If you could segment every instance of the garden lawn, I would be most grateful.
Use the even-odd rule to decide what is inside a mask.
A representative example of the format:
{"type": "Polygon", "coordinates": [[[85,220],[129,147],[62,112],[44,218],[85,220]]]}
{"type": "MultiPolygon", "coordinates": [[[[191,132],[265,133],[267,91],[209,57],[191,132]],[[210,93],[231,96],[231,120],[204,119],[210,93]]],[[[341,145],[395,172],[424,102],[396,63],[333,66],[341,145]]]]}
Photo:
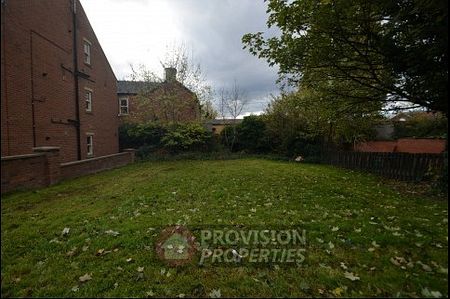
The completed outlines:
{"type": "Polygon", "coordinates": [[[448,296],[448,201],[397,193],[375,176],[320,165],[300,164],[259,159],[241,159],[224,161],[194,161],[142,162],[118,169],[67,181],[45,189],[12,193],[1,198],[1,296],[134,296],[139,297],[164,296],[196,297],[219,296],[225,297],[242,296],[262,297],[309,296],[448,296]],[[227,226],[251,228],[300,228],[306,230],[305,262],[299,264],[215,265],[170,267],[158,258],[153,247],[160,229],[172,224],[182,224],[192,229],[227,226]]]}

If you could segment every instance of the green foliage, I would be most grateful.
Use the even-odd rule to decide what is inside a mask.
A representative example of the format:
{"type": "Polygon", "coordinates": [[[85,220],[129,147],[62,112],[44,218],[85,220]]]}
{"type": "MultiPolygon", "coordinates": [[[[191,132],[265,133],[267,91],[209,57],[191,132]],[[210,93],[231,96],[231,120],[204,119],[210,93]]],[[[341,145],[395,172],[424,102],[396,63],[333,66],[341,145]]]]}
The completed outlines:
{"type": "Polygon", "coordinates": [[[204,151],[212,148],[214,140],[209,132],[199,124],[194,123],[182,124],[165,124],[151,122],[142,124],[125,124],[120,127],[119,132],[120,147],[123,149],[129,147],[138,149],[137,156],[144,157],[156,151],[162,153],[167,152],[196,151],[204,151]]]}
{"type": "Polygon", "coordinates": [[[270,65],[278,65],[281,79],[285,78],[296,86],[301,83],[331,95],[343,96],[355,102],[371,103],[375,102],[390,103],[401,101],[412,103],[445,113],[448,108],[448,2],[441,0],[381,0],[377,1],[355,0],[337,0],[333,1],[299,0],[290,1],[268,0],[268,26],[275,26],[281,31],[279,36],[266,38],[262,32],[244,35],[242,39],[244,46],[253,54],[268,61],[270,65]]]}
{"type": "Polygon", "coordinates": [[[253,153],[265,153],[270,152],[289,157],[302,156],[312,161],[318,161],[322,150],[323,146],[336,146],[340,147],[370,138],[374,135],[373,127],[381,117],[377,109],[372,109],[373,105],[362,104],[356,105],[349,104],[345,99],[334,97],[333,101],[323,94],[308,88],[302,88],[300,91],[280,96],[273,101],[263,116],[248,116],[238,125],[226,127],[221,133],[221,140],[223,144],[228,145],[230,140],[234,140],[233,151],[243,151],[253,153]]]}
{"type": "Polygon", "coordinates": [[[119,127],[119,142],[121,148],[139,148],[145,146],[151,148],[158,148],[162,146],[161,140],[167,133],[168,128],[164,125],[157,123],[151,122],[146,123],[138,124],[124,124],[119,127]]]}
{"type": "Polygon", "coordinates": [[[343,99],[329,99],[326,95],[308,88],[303,88],[297,92],[280,96],[271,103],[265,116],[267,124],[268,135],[277,150],[288,155],[317,155],[322,145],[342,146],[370,138],[374,134],[373,129],[374,124],[380,119],[379,113],[366,104],[352,105],[343,99]]]}
{"type": "Polygon", "coordinates": [[[432,115],[424,112],[413,112],[405,115],[406,121],[398,121],[394,123],[394,137],[397,138],[411,137],[422,138],[428,137],[447,138],[448,134],[448,119],[440,113],[432,115]]]}
{"type": "Polygon", "coordinates": [[[261,116],[246,116],[241,123],[233,126],[227,126],[222,131],[220,137],[223,145],[228,146],[231,140],[235,139],[232,151],[242,151],[252,153],[265,153],[269,151],[270,147],[267,133],[265,120],[261,116]]]}
{"type": "Polygon", "coordinates": [[[242,122],[238,125],[237,136],[237,141],[236,148],[239,149],[246,150],[253,153],[263,153],[269,151],[268,137],[266,133],[266,123],[262,117],[258,116],[251,115],[244,118],[242,122]]]}
{"type": "Polygon", "coordinates": [[[168,149],[172,152],[191,151],[203,151],[208,150],[211,138],[211,134],[205,130],[205,128],[198,124],[175,124],[170,126],[166,135],[161,140],[164,148],[168,149]]]}

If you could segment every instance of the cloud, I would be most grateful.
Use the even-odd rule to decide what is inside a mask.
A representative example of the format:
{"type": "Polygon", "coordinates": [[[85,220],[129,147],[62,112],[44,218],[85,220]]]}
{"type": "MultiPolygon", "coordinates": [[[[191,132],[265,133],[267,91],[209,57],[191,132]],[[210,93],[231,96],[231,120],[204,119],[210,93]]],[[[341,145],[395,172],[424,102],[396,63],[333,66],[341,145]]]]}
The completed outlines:
{"type": "Polygon", "coordinates": [[[194,50],[195,57],[201,64],[211,85],[217,89],[232,85],[236,79],[241,88],[247,91],[250,101],[245,112],[264,110],[270,94],[278,94],[278,89],[275,83],[278,69],[269,67],[266,62],[251,55],[247,50],[243,50],[241,39],[245,33],[264,31],[270,35],[277,34],[276,30],[266,28],[266,3],[262,0],[134,0],[129,1],[119,0],[81,0],[106,54],[111,63],[118,78],[124,78],[130,71],[129,65],[142,63],[162,72],[159,59],[163,57],[166,45],[181,41],[194,50]]]}

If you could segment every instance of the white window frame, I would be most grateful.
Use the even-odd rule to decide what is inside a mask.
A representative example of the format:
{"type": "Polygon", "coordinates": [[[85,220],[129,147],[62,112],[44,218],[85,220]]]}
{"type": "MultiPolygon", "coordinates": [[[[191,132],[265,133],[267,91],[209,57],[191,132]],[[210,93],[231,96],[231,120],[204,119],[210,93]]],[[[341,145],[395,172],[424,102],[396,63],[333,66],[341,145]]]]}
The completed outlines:
{"type": "Polygon", "coordinates": [[[85,87],[85,108],[86,112],[92,112],[92,104],[93,90],[89,88],[85,87]]]}
{"type": "Polygon", "coordinates": [[[86,141],[87,157],[93,157],[94,155],[94,134],[92,133],[86,133],[86,141]]]}
{"type": "Polygon", "coordinates": [[[91,60],[92,44],[90,41],[85,38],[83,40],[83,50],[84,56],[83,60],[85,64],[90,65],[91,65],[91,60]]]}
{"type": "Polygon", "coordinates": [[[119,100],[119,115],[128,115],[129,113],[129,98],[127,97],[120,97],[119,100]],[[125,100],[126,100],[126,106],[122,105],[122,101],[125,100]],[[124,113],[122,112],[122,108],[126,108],[126,111],[128,112],[124,113]]]}

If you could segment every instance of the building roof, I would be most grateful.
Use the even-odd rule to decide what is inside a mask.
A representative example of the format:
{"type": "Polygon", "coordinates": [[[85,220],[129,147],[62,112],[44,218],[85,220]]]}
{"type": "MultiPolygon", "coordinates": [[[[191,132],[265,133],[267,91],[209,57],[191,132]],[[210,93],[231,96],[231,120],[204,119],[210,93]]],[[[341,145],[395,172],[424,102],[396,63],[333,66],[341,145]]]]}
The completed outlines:
{"type": "Polygon", "coordinates": [[[223,125],[238,124],[242,122],[242,119],[216,119],[209,121],[210,124],[215,125],[223,125]]]}
{"type": "Polygon", "coordinates": [[[137,94],[144,90],[150,91],[160,86],[162,84],[157,82],[134,81],[118,81],[117,84],[117,93],[120,94],[137,94]]]}

